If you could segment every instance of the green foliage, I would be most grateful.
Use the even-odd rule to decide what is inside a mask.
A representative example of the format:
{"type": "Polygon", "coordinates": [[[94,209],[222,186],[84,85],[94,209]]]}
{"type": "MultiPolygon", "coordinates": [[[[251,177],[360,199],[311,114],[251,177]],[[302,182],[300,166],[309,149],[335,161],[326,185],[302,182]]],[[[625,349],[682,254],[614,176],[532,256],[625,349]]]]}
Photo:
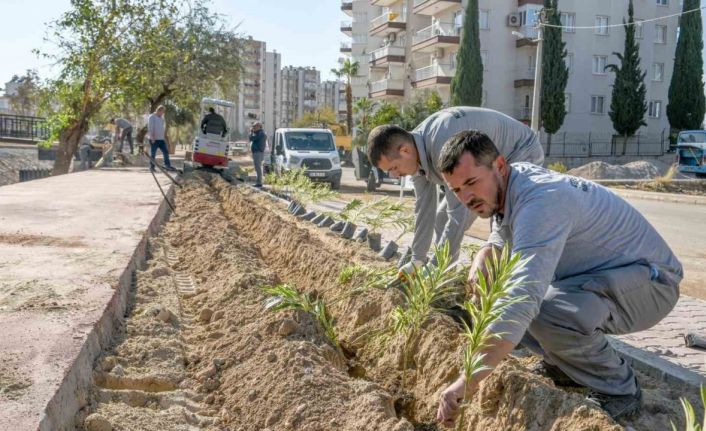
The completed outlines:
{"type": "MultiPolygon", "coordinates": [[[[561,128],[566,114],[565,97],[565,90],[568,80],[568,69],[565,63],[566,51],[565,44],[562,40],[562,29],[554,27],[543,27],[543,34],[542,78],[541,99],[541,123],[547,134],[554,134],[561,128]]],[[[560,15],[558,8],[558,0],[544,0],[547,22],[551,25],[561,26],[560,15]]]]}
{"type": "Polygon", "coordinates": [[[292,127],[299,128],[313,128],[326,127],[329,125],[338,124],[335,112],[329,107],[324,107],[312,112],[305,112],[304,115],[292,123],[292,127]]]}
{"type": "Polygon", "coordinates": [[[620,61],[620,66],[613,64],[607,65],[606,69],[615,73],[610,110],[609,114],[616,132],[624,137],[623,154],[625,154],[628,137],[633,135],[642,126],[647,126],[644,117],[647,110],[646,100],[646,87],[644,83],[645,73],[640,67],[639,44],[635,37],[635,29],[633,13],[633,2],[630,0],[628,8],[628,24],[625,28],[625,46],[623,54],[613,53],[620,61]]]}
{"type": "Polygon", "coordinates": [[[562,162],[554,162],[556,163],[551,163],[546,167],[549,169],[559,173],[565,173],[569,170],[568,169],[562,162]]]}
{"type": "Polygon", "coordinates": [[[402,115],[399,107],[395,104],[383,100],[379,106],[372,116],[370,120],[370,129],[374,128],[381,125],[390,124],[395,124],[399,123],[402,115]]]}
{"type": "Polygon", "coordinates": [[[376,269],[357,264],[353,264],[342,269],[337,280],[339,284],[344,285],[355,283],[357,284],[351,293],[360,293],[372,289],[385,289],[396,279],[398,270],[396,267],[392,267],[381,269],[376,269]]]}
{"type": "Polygon", "coordinates": [[[345,90],[346,100],[346,126],[349,133],[353,130],[353,103],[352,88],[351,84],[352,78],[358,76],[359,70],[359,63],[354,61],[353,62],[349,59],[346,59],[340,69],[333,69],[330,71],[340,79],[345,77],[346,81],[346,86],[345,90]]]}
{"type": "MultiPolygon", "coordinates": [[[[704,416],[703,424],[699,424],[696,412],[690,402],[685,398],[680,399],[685,414],[686,424],[684,431],[706,431],[706,413],[704,416]]],[[[706,387],[701,386],[700,391],[700,395],[702,404],[706,409],[706,387]]],[[[673,431],[677,431],[677,428],[672,421],[672,427],[673,431]]]]}
{"type": "Polygon", "coordinates": [[[369,119],[373,111],[374,104],[369,98],[364,97],[355,101],[353,108],[354,113],[358,115],[357,127],[363,130],[369,130],[369,119]]]}
{"type": "MultiPolygon", "coordinates": [[[[706,103],[704,94],[703,67],[703,38],[702,14],[700,10],[681,16],[679,24],[680,31],[676,49],[673,72],[668,93],[668,104],[666,110],[670,125],[674,129],[681,130],[700,129],[706,112],[706,103]]],[[[701,5],[699,0],[683,0],[683,12],[699,9],[701,5]]]]}
{"type": "Polygon", "coordinates": [[[359,199],[355,198],[347,203],[343,209],[339,212],[339,216],[344,220],[352,223],[356,223],[359,217],[361,216],[365,206],[363,201],[359,199]]]}
{"type": "Polygon", "coordinates": [[[488,330],[492,324],[500,320],[504,311],[512,305],[524,301],[525,297],[511,297],[509,292],[524,283],[524,278],[516,276],[524,267],[528,261],[516,253],[511,255],[510,248],[506,245],[500,255],[494,251],[491,259],[486,259],[486,267],[488,271],[487,279],[481,270],[477,271],[478,283],[475,289],[475,298],[464,302],[463,306],[473,322],[472,328],[464,323],[464,330],[462,334],[466,341],[466,345],[463,353],[462,370],[468,384],[474,375],[489,368],[483,363],[485,355],[483,351],[489,347],[492,340],[501,338],[503,334],[492,333],[488,330]]]}
{"type": "Polygon", "coordinates": [[[14,114],[26,116],[31,116],[36,114],[40,104],[41,92],[41,82],[35,70],[27,70],[24,76],[13,76],[10,81],[17,84],[16,94],[8,95],[11,110],[14,114]]]}
{"type": "Polygon", "coordinates": [[[283,189],[287,192],[297,201],[303,204],[316,203],[325,200],[333,199],[337,197],[338,193],[330,189],[329,185],[312,181],[306,174],[306,168],[300,168],[283,172],[282,175],[268,174],[265,181],[278,191],[283,189]]]}
{"type": "Polygon", "coordinates": [[[325,302],[319,298],[314,298],[309,294],[300,292],[293,287],[287,284],[280,284],[276,286],[268,286],[261,288],[265,293],[270,296],[265,305],[265,309],[277,312],[288,310],[302,311],[312,315],[322,328],[327,338],[335,345],[339,345],[338,338],[335,330],[334,321],[328,310],[325,302]]]}
{"type": "Polygon", "coordinates": [[[465,253],[468,259],[471,263],[474,259],[476,254],[480,251],[481,247],[481,245],[474,243],[466,243],[461,245],[461,251],[465,253]]]}
{"type": "Polygon", "coordinates": [[[403,233],[407,232],[414,224],[414,215],[403,204],[398,202],[394,203],[390,202],[389,196],[381,199],[372,201],[364,206],[363,213],[361,220],[369,229],[371,234],[378,232],[381,227],[386,226],[394,227],[403,231],[403,233]]]}
{"type": "Polygon", "coordinates": [[[480,106],[482,102],[483,66],[480,50],[479,27],[479,17],[478,0],[468,0],[461,37],[460,47],[458,51],[456,72],[451,84],[451,97],[450,106],[480,106]]]}

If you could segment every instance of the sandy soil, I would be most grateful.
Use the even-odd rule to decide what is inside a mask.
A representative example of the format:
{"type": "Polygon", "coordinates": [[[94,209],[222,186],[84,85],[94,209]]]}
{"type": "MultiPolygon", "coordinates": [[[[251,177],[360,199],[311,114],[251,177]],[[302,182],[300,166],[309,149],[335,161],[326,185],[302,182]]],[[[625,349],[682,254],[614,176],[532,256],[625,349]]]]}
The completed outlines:
{"type": "MultiPolygon", "coordinates": [[[[336,281],[341,270],[352,263],[378,267],[386,265],[360,245],[342,240],[330,233],[294,219],[282,207],[246,189],[232,187],[219,178],[198,173],[187,178],[185,188],[176,194],[177,213],[151,245],[152,257],[146,270],[137,274],[133,305],[117,343],[96,362],[90,404],[77,418],[79,429],[150,430],[214,429],[235,430],[437,430],[434,419],[439,392],[457,376],[462,345],[457,324],[445,315],[433,315],[418,337],[410,342],[411,355],[404,360],[402,340],[396,339],[381,345],[372,335],[385,326],[390,311],[403,300],[398,290],[372,290],[353,295],[350,290],[361,283],[359,279],[342,286],[336,281]],[[331,344],[315,321],[307,314],[287,312],[278,314],[263,310],[266,296],[259,287],[285,281],[328,302],[341,345],[331,344]]],[[[639,416],[619,425],[585,402],[580,392],[567,392],[525,370],[535,357],[507,361],[488,378],[464,414],[463,430],[616,430],[626,425],[638,430],[667,430],[670,420],[681,423],[681,408],[676,400],[682,388],[670,387],[639,375],[645,394],[645,407],[639,416]]]]}

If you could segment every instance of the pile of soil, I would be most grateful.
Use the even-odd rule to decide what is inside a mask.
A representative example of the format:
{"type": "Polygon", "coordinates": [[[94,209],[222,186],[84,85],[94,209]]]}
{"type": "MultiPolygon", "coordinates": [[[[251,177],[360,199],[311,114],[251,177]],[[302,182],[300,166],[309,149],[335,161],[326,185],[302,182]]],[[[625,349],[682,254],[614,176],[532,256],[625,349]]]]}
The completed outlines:
{"type": "MultiPolygon", "coordinates": [[[[259,193],[229,185],[218,176],[197,172],[186,177],[185,187],[176,193],[177,213],[151,245],[153,254],[145,271],[138,273],[133,305],[120,340],[96,363],[93,394],[77,421],[87,430],[99,429],[100,424],[116,430],[141,429],[315,430],[436,430],[435,417],[439,394],[458,374],[462,342],[457,324],[448,316],[434,315],[415,339],[407,345],[410,355],[403,355],[404,340],[394,339],[382,344],[376,335],[386,324],[390,311],[404,300],[397,289],[367,291],[351,295],[351,290],[360,280],[342,286],[337,280],[340,270],[354,263],[376,267],[386,266],[363,246],[340,239],[330,232],[299,221],[259,193]],[[267,297],[259,287],[285,282],[326,301],[334,318],[340,346],[328,339],[310,315],[292,312],[274,313],[263,309],[267,297]]],[[[621,428],[601,411],[585,402],[580,393],[569,393],[526,371],[526,364],[537,359],[507,360],[486,379],[464,415],[464,430],[617,430],[621,428]]],[[[682,414],[677,397],[681,390],[639,375],[645,394],[645,407],[638,417],[622,424],[641,430],[668,430],[670,419],[680,426],[682,414]]]]}
{"type": "Polygon", "coordinates": [[[641,161],[631,162],[624,165],[612,165],[602,161],[594,161],[585,165],[569,170],[566,174],[592,180],[601,180],[632,179],[641,180],[652,179],[666,173],[670,165],[648,161],[641,161]]]}

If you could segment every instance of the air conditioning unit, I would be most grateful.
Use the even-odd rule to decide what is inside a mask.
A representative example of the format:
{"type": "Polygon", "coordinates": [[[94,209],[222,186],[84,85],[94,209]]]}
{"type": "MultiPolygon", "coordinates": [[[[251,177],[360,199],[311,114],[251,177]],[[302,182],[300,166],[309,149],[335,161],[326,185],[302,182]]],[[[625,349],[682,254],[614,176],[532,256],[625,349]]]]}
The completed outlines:
{"type": "Polygon", "coordinates": [[[436,59],[440,59],[444,57],[444,49],[442,48],[437,48],[433,51],[432,56],[432,58],[436,59]]]}
{"type": "Polygon", "coordinates": [[[520,27],[520,14],[518,13],[509,13],[507,17],[507,26],[512,27],[520,27]]]}

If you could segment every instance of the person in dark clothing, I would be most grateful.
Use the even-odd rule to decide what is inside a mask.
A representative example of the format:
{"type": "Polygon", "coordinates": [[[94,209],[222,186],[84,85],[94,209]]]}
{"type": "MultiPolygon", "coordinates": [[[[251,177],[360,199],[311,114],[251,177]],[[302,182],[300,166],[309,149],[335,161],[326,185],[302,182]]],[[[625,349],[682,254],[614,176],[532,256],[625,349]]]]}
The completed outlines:
{"type": "Polygon", "coordinates": [[[214,108],[210,107],[208,110],[209,112],[203,119],[201,123],[201,129],[204,134],[210,133],[211,134],[217,134],[225,137],[227,130],[227,125],[225,120],[220,114],[216,113],[214,108]]]}
{"type": "Polygon", "coordinates": [[[119,139],[118,153],[122,153],[123,147],[125,140],[128,142],[130,150],[130,154],[133,154],[133,142],[132,135],[133,127],[131,123],[127,120],[123,118],[114,118],[109,122],[116,126],[115,132],[116,140],[119,139]]]}
{"type": "Polygon", "coordinates": [[[262,170],[262,166],[264,159],[264,154],[266,147],[267,136],[262,128],[262,124],[260,122],[256,122],[251,129],[249,138],[251,143],[251,150],[255,169],[257,177],[255,187],[262,187],[262,179],[263,175],[262,170]]]}

